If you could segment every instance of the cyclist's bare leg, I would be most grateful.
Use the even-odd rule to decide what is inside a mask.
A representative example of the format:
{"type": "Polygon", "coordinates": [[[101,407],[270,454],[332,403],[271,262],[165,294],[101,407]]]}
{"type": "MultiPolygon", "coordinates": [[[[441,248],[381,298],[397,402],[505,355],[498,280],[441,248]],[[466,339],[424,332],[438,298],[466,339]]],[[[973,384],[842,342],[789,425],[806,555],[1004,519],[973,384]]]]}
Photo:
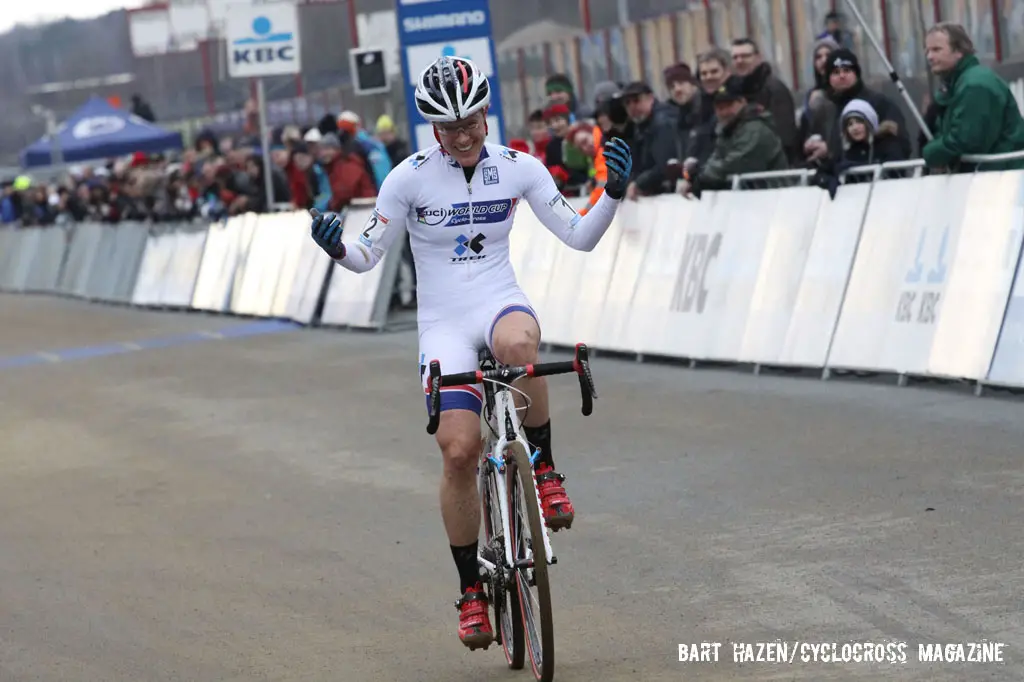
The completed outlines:
{"type": "Polygon", "coordinates": [[[443,455],[443,472],[440,488],[440,500],[443,520],[460,579],[459,624],[459,639],[472,650],[481,647],[487,648],[493,640],[493,629],[489,621],[488,606],[480,581],[477,557],[480,520],[480,502],[476,478],[476,468],[482,445],[480,437],[480,416],[472,410],[456,409],[442,412],[436,438],[443,455]]]}
{"type": "MultiPolygon", "coordinates": [[[[513,311],[500,318],[494,328],[491,340],[495,357],[500,363],[508,365],[522,365],[537,363],[540,340],[540,330],[536,320],[529,314],[519,311],[513,311]]],[[[526,428],[544,426],[549,420],[548,386],[545,378],[523,378],[516,382],[515,386],[530,396],[530,407],[523,423],[526,428]]],[[[526,402],[520,394],[514,393],[517,406],[522,407],[526,402]]]]}
{"type": "Polygon", "coordinates": [[[480,416],[470,410],[447,410],[442,412],[436,438],[443,455],[443,472],[440,488],[440,502],[443,521],[451,546],[466,546],[478,540],[480,525],[480,504],[477,486],[476,469],[481,450],[480,429],[480,416]]]}
{"type": "MultiPolygon", "coordinates": [[[[534,465],[537,473],[537,484],[545,519],[549,527],[555,530],[571,526],[574,516],[574,509],[562,485],[563,477],[555,471],[552,453],[548,389],[546,378],[525,378],[516,382],[516,386],[525,392],[530,398],[530,406],[523,421],[525,436],[529,442],[540,450],[540,454],[534,465]]],[[[540,340],[540,330],[537,321],[528,313],[516,310],[503,315],[495,325],[491,337],[492,348],[496,359],[503,364],[516,366],[537,363],[540,340]]],[[[517,406],[525,402],[521,395],[515,394],[517,406]]]]}

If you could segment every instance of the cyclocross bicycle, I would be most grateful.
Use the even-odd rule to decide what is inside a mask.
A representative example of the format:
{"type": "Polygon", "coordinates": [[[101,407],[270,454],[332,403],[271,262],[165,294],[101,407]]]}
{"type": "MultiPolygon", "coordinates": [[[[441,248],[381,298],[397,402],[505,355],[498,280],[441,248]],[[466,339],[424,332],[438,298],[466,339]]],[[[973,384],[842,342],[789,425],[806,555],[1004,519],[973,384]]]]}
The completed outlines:
{"type": "Polygon", "coordinates": [[[512,384],[523,377],[537,377],[568,373],[577,373],[581,391],[583,416],[591,414],[596,393],[589,363],[589,351],[585,344],[577,344],[573,361],[544,363],[522,366],[500,366],[486,349],[480,352],[480,370],[443,376],[437,359],[430,363],[430,404],[428,434],[436,434],[440,419],[440,393],[442,387],[483,383],[482,444],[478,468],[478,486],[484,518],[485,540],[478,552],[478,560],[494,614],[495,640],[501,643],[510,669],[522,669],[528,650],[534,675],[539,682],[551,682],[554,674],[554,638],[548,566],[558,562],[551,546],[548,528],[543,521],[533,465],[540,451],[530,452],[530,446],[522,432],[518,410],[529,410],[529,398],[512,384]],[[515,406],[513,392],[523,395],[526,405],[520,409],[515,406]]]}

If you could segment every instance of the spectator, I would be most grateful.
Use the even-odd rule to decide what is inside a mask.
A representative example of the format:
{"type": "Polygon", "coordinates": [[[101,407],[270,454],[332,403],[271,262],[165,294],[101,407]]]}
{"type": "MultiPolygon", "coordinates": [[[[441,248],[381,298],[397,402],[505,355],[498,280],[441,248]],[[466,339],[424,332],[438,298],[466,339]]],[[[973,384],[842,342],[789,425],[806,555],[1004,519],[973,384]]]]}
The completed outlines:
{"type": "MultiPolygon", "coordinates": [[[[930,29],[926,37],[926,55],[932,71],[941,78],[940,89],[934,94],[938,109],[938,126],[934,138],[923,148],[923,156],[928,166],[939,169],[946,168],[963,172],[977,170],[979,166],[961,161],[961,156],[976,154],[996,154],[1024,150],[1024,125],[1018,104],[1005,82],[995,72],[979,63],[971,40],[964,28],[957,24],[942,22],[930,29]]],[[[987,170],[1024,169],[1024,159],[1004,162],[984,164],[981,168],[987,170]]]]}
{"type": "Polygon", "coordinates": [[[731,58],[728,52],[718,47],[699,55],[698,63],[699,84],[702,91],[697,124],[690,132],[690,137],[686,145],[687,162],[703,165],[710,157],[715,147],[717,123],[713,96],[731,74],[730,66],[731,58]]]}
{"type": "Polygon", "coordinates": [[[548,107],[544,113],[545,121],[552,131],[545,153],[545,163],[555,180],[560,190],[567,192],[578,190],[588,182],[588,165],[584,156],[566,139],[570,126],[569,120],[570,114],[568,107],[564,104],[555,104],[548,107]]]}
{"type": "Polygon", "coordinates": [[[650,86],[646,82],[638,81],[629,85],[623,90],[622,98],[630,118],[636,124],[636,137],[633,144],[633,178],[627,187],[626,198],[635,200],[640,194],[653,195],[671,191],[666,173],[670,160],[676,157],[677,149],[675,111],[671,105],[657,101],[650,86]]]}
{"type": "MultiPolygon", "coordinates": [[[[853,52],[843,49],[832,51],[828,62],[830,97],[840,114],[849,102],[855,99],[866,100],[878,114],[880,122],[890,122],[895,129],[904,158],[910,158],[910,139],[900,107],[887,97],[868,88],[863,84],[859,62],[853,52]]],[[[841,126],[836,123],[828,140],[809,139],[805,144],[804,151],[808,161],[815,164],[827,158],[834,162],[842,158],[843,143],[841,126]]]]}
{"type": "Polygon", "coordinates": [[[798,137],[801,149],[801,157],[805,157],[803,150],[807,142],[812,138],[828,141],[832,133],[832,127],[839,118],[835,105],[829,97],[829,79],[828,64],[831,53],[841,47],[830,35],[816,40],[813,52],[813,65],[814,83],[805,96],[799,120],[798,137]]]}
{"type": "Polygon", "coordinates": [[[390,157],[384,144],[369,134],[362,126],[360,116],[354,112],[347,110],[341,113],[338,118],[338,131],[341,136],[348,136],[355,141],[357,146],[367,165],[367,169],[373,181],[378,192],[384,180],[392,168],[390,157]]]}
{"type": "Polygon", "coordinates": [[[136,93],[131,96],[132,106],[131,110],[132,114],[142,119],[151,123],[155,122],[156,118],[151,106],[148,102],[144,100],[140,94],[136,93]]]}
{"type": "Polygon", "coordinates": [[[284,172],[287,178],[289,192],[291,196],[292,205],[299,209],[308,209],[313,207],[314,199],[314,189],[317,185],[317,178],[312,169],[312,157],[306,144],[301,142],[294,145],[289,153],[284,166],[284,172]]]}
{"type": "MultiPolygon", "coordinates": [[[[843,139],[843,153],[833,172],[837,175],[852,167],[905,160],[906,156],[896,135],[895,125],[890,121],[880,122],[878,115],[870,103],[859,98],[849,102],[843,110],[839,122],[843,139]]],[[[869,179],[865,177],[849,177],[848,182],[869,179]]]]}
{"type": "Polygon", "coordinates": [[[331,190],[331,197],[327,205],[328,210],[336,212],[347,206],[355,198],[367,198],[376,196],[373,181],[358,150],[353,142],[344,147],[338,136],[332,133],[324,134],[319,145],[320,161],[329,179],[331,190]]]}
{"type": "Polygon", "coordinates": [[[687,169],[688,179],[680,183],[680,193],[686,196],[693,192],[698,196],[704,189],[727,189],[730,185],[728,176],[745,173],[784,170],[789,167],[780,139],[775,129],[772,117],[766,112],[747,102],[745,86],[742,78],[734,75],[729,77],[714,95],[714,101],[718,126],[718,139],[710,160],[701,168],[691,164],[687,169]]]}
{"type": "Polygon", "coordinates": [[[530,154],[537,158],[546,165],[546,152],[551,136],[545,117],[543,110],[538,109],[531,113],[528,120],[531,148],[530,154]]]}
{"type": "Polygon", "coordinates": [[[788,159],[793,163],[801,158],[798,136],[794,97],[791,91],[780,79],[773,75],[771,66],[765,62],[757,44],[749,38],[740,38],[733,41],[731,54],[734,73],[744,78],[744,86],[748,103],[759,107],[764,111],[770,113],[788,159]]]}
{"type": "Polygon", "coordinates": [[[375,130],[377,138],[384,145],[391,163],[392,168],[396,167],[410,155],[410,149],[407,141],[398,137],[395,125],[391,117],[385,114],[379,117],[377,121],[375,130]]]}
{"type": "Polygon", "coordinates": [[[546,80],[545,85],[545,90],[548,100],[547,105],[548,107],[561,104],[565,105],[569,111],[569,120],[570,124],[575,123],[578,106],[577,100],[572,82],[566,74],[558,73],[550,75],[546,80]]]}
{"type": "Polygon", "coordinates": [[[678,63],[665,69],[663,73],[665,81],[670,97],[668,104],[675,108],[677,126],[676,131],[676,151],[675,158],[681,161],[686,157],[686,149],[691,131],[698,127],[701,117],[701,96],[697,81],[688,65],[684,63],[678,63]]]}
{"type": "Polygon", "coordinates": [[[825,18],[825,31],[816,36],[816,40],[821,40],[825,38],[830,38],[837,43],[839,47],[851,51],[855,51],[854,37],[852,33],[844,27],[845,18],[842,13],[835,11],[830,11],[825,18]]]}

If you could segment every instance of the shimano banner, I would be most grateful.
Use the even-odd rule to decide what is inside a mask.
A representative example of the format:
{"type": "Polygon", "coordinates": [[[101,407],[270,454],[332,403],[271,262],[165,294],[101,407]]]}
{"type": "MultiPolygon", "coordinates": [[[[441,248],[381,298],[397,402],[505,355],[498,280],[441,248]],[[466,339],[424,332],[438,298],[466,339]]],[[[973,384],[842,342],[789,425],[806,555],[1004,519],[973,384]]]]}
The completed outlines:
{"type": "Polygon", "coordinates": [[[415,150],[422,150],[436,143],[431,125],[420,116],[415,106],[414,93],[416,80],[422,71],[439,56],[446,55],[468,58],[478,65],[488,78],[491,90],[491,102],[488,115],[488,142],[504,143],[503,121],[496,54],[491,35],[490,14],[487,0],[398,0],[398,28],[409,121],[415,150]]]}

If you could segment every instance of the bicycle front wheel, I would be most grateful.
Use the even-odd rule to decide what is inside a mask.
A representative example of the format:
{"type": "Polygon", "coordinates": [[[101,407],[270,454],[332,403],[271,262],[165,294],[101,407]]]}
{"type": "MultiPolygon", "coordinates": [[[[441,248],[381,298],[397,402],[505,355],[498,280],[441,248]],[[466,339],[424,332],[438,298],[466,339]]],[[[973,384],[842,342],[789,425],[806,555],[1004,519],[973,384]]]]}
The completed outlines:
{"type": "Polygon", "coordinates": [[[541,682],[551,682],[554,675],[554,637],[547,554],[544,541],[541,511],[528,454],[520,443],[510,445],[507,452],[512,456],[506,458],[507,485],[509,498],[509,517],[511,528],[512,553],[515,564],[513,575],[521,613],[527,649],[535,678],[541,682]]]}

